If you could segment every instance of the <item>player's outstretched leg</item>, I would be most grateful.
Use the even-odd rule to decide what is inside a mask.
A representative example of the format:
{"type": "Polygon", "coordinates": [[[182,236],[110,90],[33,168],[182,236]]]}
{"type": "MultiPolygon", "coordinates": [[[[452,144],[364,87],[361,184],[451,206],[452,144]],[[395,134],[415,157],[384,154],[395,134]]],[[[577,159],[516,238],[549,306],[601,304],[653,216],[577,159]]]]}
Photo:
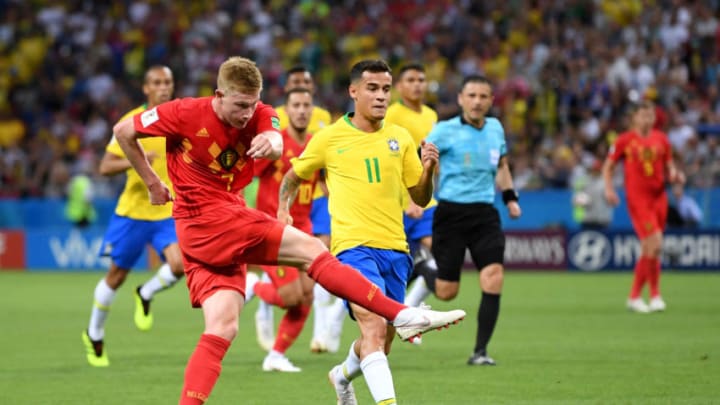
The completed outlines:
{"type": "Polygon", "coordinates": [[[308,275],[322,285],[329,291],[337,296],[345,298],[391,321],[402,340],[408,340],[430,330],[440,329],[459,322],[465,317],[466,313],[462,310],[455,310],[443,312],[420,308],[407,307],[389,298],[379,291],[378,287],[370,282],[359,272],[348,266],[342,264],[333,256],[326,251],[316,257],[308,269],[308,275]]]}
{"type": "Polygon", "coordinates": [[[171,287],[176,284],[179,279],[172,271],[170,265],[165,262],[158,270],[154,277],[136,288],[134,293],[135,303],[134,321],[137,328],[142,331],[147,331],[151,329],[153,325],[153,317],[150,311],[150,304],[155,294],[166,289],[171,287]]]}

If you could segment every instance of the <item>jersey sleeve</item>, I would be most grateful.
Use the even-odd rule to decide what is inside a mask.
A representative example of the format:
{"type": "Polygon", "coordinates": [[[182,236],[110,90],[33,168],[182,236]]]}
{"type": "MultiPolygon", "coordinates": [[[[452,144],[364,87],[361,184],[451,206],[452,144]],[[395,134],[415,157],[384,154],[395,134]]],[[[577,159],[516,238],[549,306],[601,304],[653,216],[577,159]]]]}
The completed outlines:
{"type": "Polygon", "coordinates": [[[124,152],[117,141],[115,136],[113,135],[110,141],[107,145],[105,150],[107,152],[120,157],[125,158],[126,157],[124,152]]]}
{"type": "Polygon", "coordinates": [[[256,119],[256,134],[268,131],[280,131],[280,120],[277,113],[274,108],[269,105],[261,104],[256,109],[254,118],[256,119]]]}
{"type": "Polygon", "coordinates": [[[320,169],[325,167],[326,161],[326,152],[328,145],[328,137],[325,135],[327,131],[321,131],[314,135],[312,137],[299,157],[291,159],[291,162],[293,169],[298,176],[303,179],[308,180],[312,179],[315,172],[320,169]]]}
{"type": "Polygon", "coordinates": [[[500,153],[500,157],[506,156],[508,154],[507,145],[504,129],[501,123],[498,120],[498,138],[500,153]]]}
{"type": "Polygon", "coordinates": [[[139,133],[152,136],[162,136],[168,138],[172,138],[179,135],[181,126],[181,119],[178,113],[179,108],[183,100],[181,99],[164,103],[138,114],[133,117],[135,130],[139,133]]]}
{"type": "Polygon", "coordinates": [[[406,188],[410,188],[417,185],[423,171],[423,167],[419,156],[415,147],[415,143],[409,133],[406,133],[403,138],[403,181],[406,188]]]}
{"type": "MultiPolygon", "coordinates": [[[[326,125],[328,125],[332,122],[332,118],[330,112],[327,110],[320,108],[318,113],[319,121],[326,123],[326,125]]],[[[313,107],[316,109],[319,107],[313,107]]]]}
{"type": "Polygon", "coordinates": [[[622,135],[617,138],[615,142],[610,148],[608,154],[607,159],[613,162],[616,162],[622,159],[624,150],[627,142],[627,138],[622,135]]]}

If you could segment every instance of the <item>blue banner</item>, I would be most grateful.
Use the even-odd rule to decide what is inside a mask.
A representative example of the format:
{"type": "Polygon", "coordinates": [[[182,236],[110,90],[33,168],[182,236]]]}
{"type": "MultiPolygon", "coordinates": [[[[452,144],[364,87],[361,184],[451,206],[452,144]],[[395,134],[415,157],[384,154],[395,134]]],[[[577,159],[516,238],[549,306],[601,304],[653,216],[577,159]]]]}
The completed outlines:
{"type": "MultiPolygon", "coordinates": [[[[602,231],[586,230],[569,234],[567,245],[567,257],[570,270],[591,272],[600,271],[607,271],[632,270],[640,255],[640,242],[632,231],[602,231]]],[[[712,230],[700,231],[693,230],[681,231],[668,231],[664,236],[662,265],[664,269],[677,270],[693,270],[720,271],[720,230],[712,230]]]]}
{"type": "MultiPolygon", "coordinates": [[[[68,271],[108,269],[110,262],[110,258],[98,256],[104,235],[104,229],[97,227],[92,227],[82,230],[69,227],[59,227],[40,230],[30,229],[25,232],[26,242],[26,265],[29,270],[45,270],[68,271]]],[[[136,264],[145,269],[149,260],[145,251],[136,264]]]]}

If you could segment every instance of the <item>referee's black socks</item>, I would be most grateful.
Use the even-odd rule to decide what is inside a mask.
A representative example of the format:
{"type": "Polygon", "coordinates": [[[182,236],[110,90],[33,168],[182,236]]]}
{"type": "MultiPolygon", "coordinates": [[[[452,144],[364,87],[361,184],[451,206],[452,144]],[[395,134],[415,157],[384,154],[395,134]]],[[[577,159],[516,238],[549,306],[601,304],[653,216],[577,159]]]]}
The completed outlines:
{"type": "Polygon", "coordinates": [[[478,326],[476,338],[476,342],[474,352],[476,353],[481,352],[482,354],[486,354],[486,348],[494,330],[499,313],[500,299],[500,294],[494,294],[483,291],[477,317],[478,326]]]}

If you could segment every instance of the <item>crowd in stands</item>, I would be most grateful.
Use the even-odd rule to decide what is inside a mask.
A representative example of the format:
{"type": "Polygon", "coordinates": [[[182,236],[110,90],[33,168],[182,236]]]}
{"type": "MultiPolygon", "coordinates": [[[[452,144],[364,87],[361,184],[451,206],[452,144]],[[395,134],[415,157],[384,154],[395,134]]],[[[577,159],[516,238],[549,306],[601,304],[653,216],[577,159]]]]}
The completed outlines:
{"type": "Polygon", "coordinates": [[[518,189],[568,188],[598,159],[602,159],[615,136],[625,128],[624,110],[628,100],[647,98],[658,103],[658,126],[666,131],[692,187],[720,186],[720,33],[718,0],[398,0],[390,2],[379,0],[275,0],[217,1],[163,0],[90,1],[0,0],[0,197],[61,196],[72,173],[87,173],[94,177],[97,196],[115,197],[123,180],[100,178],[96,168],[115,122],[125,112],[142,102],[142,76],[148,65],[167,64],[176,75],[176,97],[213,95],[217,66],[230,55],[248,56],[257,62],[265,78],[263,101],[275,105],[281,103],[285,70],[300,63],[311,69],[317,82],[316,102],[339,116],[349,107],[347,88],[349,66],[363,58],[385,58],[395,69],[405,62],[418,61],[426,66],[429,83],[428,101],[444,119],[457,113],[456,94],[463,75],[481,72],[495,83],[495,114],[504,122],[514,174],[518,189]]]}

